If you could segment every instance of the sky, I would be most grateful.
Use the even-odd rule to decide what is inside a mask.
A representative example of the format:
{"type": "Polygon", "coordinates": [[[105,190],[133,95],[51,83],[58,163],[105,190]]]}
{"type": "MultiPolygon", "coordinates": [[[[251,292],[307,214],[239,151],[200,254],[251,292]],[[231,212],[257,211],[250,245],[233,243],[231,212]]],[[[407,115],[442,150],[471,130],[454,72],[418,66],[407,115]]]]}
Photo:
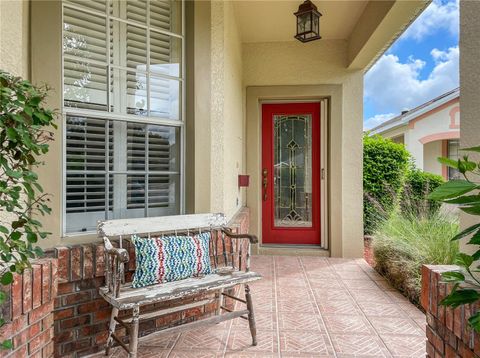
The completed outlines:
{"type": "Polygon", "coordinates": [[[379,59],[365,75],[364,86],[364,129],[368,130],[400,114],[402,110],[412,109],[442,94],[459,86],[459,7],[458,0],[434,0],[400,37],[379,59]]]}

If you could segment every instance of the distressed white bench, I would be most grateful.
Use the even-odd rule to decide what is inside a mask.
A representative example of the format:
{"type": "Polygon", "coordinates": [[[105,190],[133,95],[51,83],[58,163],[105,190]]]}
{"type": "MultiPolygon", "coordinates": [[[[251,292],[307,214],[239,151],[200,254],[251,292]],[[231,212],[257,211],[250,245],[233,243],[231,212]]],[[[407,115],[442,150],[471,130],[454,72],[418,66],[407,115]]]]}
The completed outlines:
{"type": "Polygon", "coordinates": [[[256,236],[245,234],[234,234],[226,225],[226,217],[222,214],[195,214],[164,217],[112,220],[98,223],[98,235],[103,238],[105,246],[106,264],[105,272],[106,282],[104,287],[100,288],[100,294],[112,307],[106,352],[108,356],[114,341],[129,353],[129,357],[137,357],[139,325],[140,320],[154,317],[204,305],[216,301],[217,305],[216,315],[203,319],[161,330],[164,334],[182,331],[239,317],[248,320],[253,346],[257,344],[255,323],[252,300],[248,283],[261,279],[261,275],[250,270],[250,245],[257,242],[256,236]],[[188,236],[207,231],[211,232],[210,249],[210,259],[212,264],[213,274],[139,288],[133,288],[131,283],[125,283],[125,265],[129,260],[129,252],[122,247],[122,241],[135,234],[142,237],[165,235],[181,235],[188,236]],[[207,293],[215,293],[215,297],[191,302],[157,311],[152,315],[151,311],[141,315],[139,310],[142,306],[184,298],[207,293]],[[245,286],[245,300],[223,291],[241,284],[245,286]],[[225,296],[246,305],[245,309],[233,310],[224,306],[225,296]],[[128,347],[115,333],[117,323],[125,328],[129,337],[128,347]],[[121,319],[117,316],[120,310],[132,310],[131,317],[121,319]],[[119,248],[112,245],[111,239],[119,239],[119,248]]]}

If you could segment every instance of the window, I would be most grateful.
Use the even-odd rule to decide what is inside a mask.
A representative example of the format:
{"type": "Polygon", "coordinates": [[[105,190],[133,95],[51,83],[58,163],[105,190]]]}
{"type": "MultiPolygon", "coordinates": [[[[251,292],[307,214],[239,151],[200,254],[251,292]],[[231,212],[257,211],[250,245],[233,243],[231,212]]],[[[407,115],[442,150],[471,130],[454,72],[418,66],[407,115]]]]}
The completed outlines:
{"type": "Polygon", "coordinates": [[[183,5],[181,1],[165,0],[88,0],[64,0],[63,5],[63,77],[65,152],[65,233],[95,231],[97,220],[170,215],[181,213],[183,115],[183,5]]]}
{"type": "MultiPolygon", "coordinates": [[[[448,158],[457,161],[459,158],[459,140],[448,140],[447,143],[447,154],[448,158]]],[[[459,174],[458,170],[454,168],[448,167],[448,180],[455,179],[459,178],[459,174]]]]}

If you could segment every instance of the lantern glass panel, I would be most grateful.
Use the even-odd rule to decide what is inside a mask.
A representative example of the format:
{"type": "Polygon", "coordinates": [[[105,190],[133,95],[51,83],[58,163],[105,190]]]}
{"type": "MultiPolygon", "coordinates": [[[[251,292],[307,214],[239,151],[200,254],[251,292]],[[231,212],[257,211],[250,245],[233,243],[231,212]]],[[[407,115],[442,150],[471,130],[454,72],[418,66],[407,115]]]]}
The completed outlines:
{"type": "Polygon", "coordinates": [[[297,33],[299,34],[304,33],[308,31],[311,31],[311,20],[310,15],[309,13],[305,13],[300,15],[297,17],[297,33]]]}

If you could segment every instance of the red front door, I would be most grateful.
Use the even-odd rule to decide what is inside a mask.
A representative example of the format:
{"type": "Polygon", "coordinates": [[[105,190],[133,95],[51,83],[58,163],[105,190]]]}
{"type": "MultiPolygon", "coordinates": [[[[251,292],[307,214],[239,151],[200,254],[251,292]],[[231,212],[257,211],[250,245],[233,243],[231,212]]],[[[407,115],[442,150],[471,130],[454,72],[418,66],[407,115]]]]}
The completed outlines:
{"type": "Polygon", "coordinates": [[[320,127],[320,103],[283,103],[281,104],[262,104],[262,231],[263,243],[278,244],[297,244],[320,245],[320,127]]]}

